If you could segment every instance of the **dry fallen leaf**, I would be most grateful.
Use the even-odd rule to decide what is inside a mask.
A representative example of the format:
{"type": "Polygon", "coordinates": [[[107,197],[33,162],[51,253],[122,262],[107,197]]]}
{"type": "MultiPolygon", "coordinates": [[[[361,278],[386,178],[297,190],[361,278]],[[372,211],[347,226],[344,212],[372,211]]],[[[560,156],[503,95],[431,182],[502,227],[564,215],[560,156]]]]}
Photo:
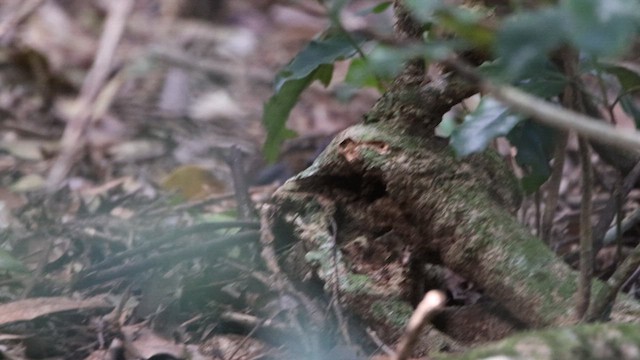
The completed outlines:
{"type": "Polygon", "coordinates": [[[22,193],[39,190],[43,188],[45,184],[45,179],[41,176],[37,174],[29,174],[22,177],[12,184],[10,188],[13,192],[22,193]]]}
{"type": "Polygon", "coordinates": [[[218,179],[210,172],[196,165],[184,165],[175,169],[166,177],[162,181],[161,185],[163,189],[176,192],[186,200],[195,200],[204,198],[211,195],[221,194],[227,192],[226,186],[222,181],[218,179]]]}
{"type": "Polygon", "coordinates": [[[20,300],[0,305],[0,325],[5,325],[20,321],[29,321],[39,317],[55,313],[72,310],[91,309],[97,309],[101,308],[106,309],[114,307],[106,301],[104,297],[99,296],[82,300],[78,300],[66,297],[55,297],[35,298],[20,300]]]}
{"type": "Polygon", "coordinates": [[[59,149],[59,143],[54,141],[34,140],[25,140],[17,139],[15,140],[4,140],[0,141],[0,149],[4,150],[8,152],[19,159],[36,161],[44,159],[44,154],[49,154],[57,152],[59,149]]]}
{"type": "Polygon", "coordinates": [[[107,152],[111,156],[113,161],[117,163],[126,163],[152,159],[161,156],[165,153],[165,147],[163,143],[158,141],[145,139],[139,139],[135,140],[123,142],[110,147],[107,152]]]}

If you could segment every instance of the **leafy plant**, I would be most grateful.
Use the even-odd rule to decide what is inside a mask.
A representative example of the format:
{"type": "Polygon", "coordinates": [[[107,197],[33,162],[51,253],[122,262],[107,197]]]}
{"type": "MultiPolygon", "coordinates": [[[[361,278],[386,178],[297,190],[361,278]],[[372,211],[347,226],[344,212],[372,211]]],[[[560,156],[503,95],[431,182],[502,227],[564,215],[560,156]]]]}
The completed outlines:
{"type": "MultiPolygon", "coordinates": [[[[480,51],[488,54],[489,61],[478,68],[478,74],[489,82],[513,86],[531,96],[559,104],[558,96],[571,82],[558,67],[557,54],[562,49],[574,49],[579,55],[579,73],[573,75],[612,79],[618,83],[619,93],[611,98],[601,94],[590,94],[594,102],[610,109],[618,105],[640,124],[640,110],[632,96],[640,90],[640,66],[637,62],[612,60],[630,47],[640,30],[640,2],[624,0],[579,0],[539,1],[536,7],[528,8],[519,1],[511,2],[513,7],[507,15],[498,15],[497,9],[485,6],[480,0],[469,6],[454,6],[439,0],[406,0],[402,3],[424,30],[423,42],[394,44],[369,39],[366,54],[361,47],[364,39],[346,31],[339,22],[338,12],[344,8],[346,1],[335,1],[327,4],[328,16],[332,21],[332,28],[325,37],[310,42],[278,76],[274,95],[265,106],[264,120],[268,135],[264,150],[268,160],[274,160],[278,153],[280,144],[295,133],[285,127],[287,117],[303,91],[316,79],[326,85],[330,82],[334,61],[353,57],[346,81],[355,86],[384,89],[385,84],[397,74],[408,59],[423,58],[426,63],[441,61],[463,51],[480,51]]],[[[516,159],[526,172],[522,183],[526,191],[534,191],[547,179],[554,135],[552,129],[531,123],[525,116],[510,109],[499,99],[483,96],[480,106],[465,116],[464,121],[451,135],[451,145],[460,156],[482,151],[497,137],[506,136],[518,150],[516,159]]],[[[389,2],[382,2],[368,11],[380,12],[389,9],[389,2]]]]}
{"type": "Polygon", "coordinates": [[[326,87],[330,83],[333,71],[333,62],[352,56],[357,52],[353,42],[362,40],[344,32],[339,31],[326,35],[323,39],[311,41],[277,76],[275,83],[275,93],[264,106],[263,121],[267,130],[267,139],[263,149],[267,160],[272,162],[277,158],[280,146],[284,140],[295,136],[295,132],[286,127],[286,121],[292,109],[297,102],[301,93],[317,79],[326,87]]]}

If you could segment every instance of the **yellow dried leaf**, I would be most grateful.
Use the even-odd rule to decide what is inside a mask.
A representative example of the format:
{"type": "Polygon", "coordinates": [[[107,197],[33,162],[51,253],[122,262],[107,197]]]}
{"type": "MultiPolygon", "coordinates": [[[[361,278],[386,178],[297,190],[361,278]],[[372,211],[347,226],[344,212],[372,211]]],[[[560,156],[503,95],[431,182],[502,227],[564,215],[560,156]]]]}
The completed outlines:
{"type": "Polygon", "coordinates": [[[204,198],[211,195],[220,194],[227,192],[227,187],[225,183],[216,177],[210,172],[196,165],[184,165],[175,169],[166,177],[162,180],[161,187],[165,190],[172,191],[177,193],[186,200],[195,200],[204,198]]]}

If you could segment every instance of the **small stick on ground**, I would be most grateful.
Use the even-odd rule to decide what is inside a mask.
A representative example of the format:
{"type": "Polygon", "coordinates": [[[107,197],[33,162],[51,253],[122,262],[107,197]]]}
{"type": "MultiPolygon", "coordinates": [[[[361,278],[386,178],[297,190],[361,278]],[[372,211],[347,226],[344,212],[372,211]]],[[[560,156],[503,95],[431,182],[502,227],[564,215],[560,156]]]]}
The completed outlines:
{"type": "Polygon", "coordinates": [[[86,142],[86,133],[92,120],[92,108],[111,71],[116,50],[125,28],[127,18],[132,9],[134,1],[130,0],[111,1],[108,15],[95,59],[89,72],[83,82],[78,100],[79,108],[76,115],[72,117],[66,127],[61,140],[61,152],[51,168],[47,181],[47,190],[56,191],[73,166],[80,154],[86,142]]]}
{"type": "Polygon", "coordinates": [[[6,46],[12,42],[15,37],[16,29],[19,25],[26,21],[45,1],[43,0],[32,0],[23,2],[13,14],[13,15],[6,18],[0,25],[0,46],[6,46]]]}
{"type": "Polygon", "coordinates": [[[170,231],[166,231],[160,236],[154,239],[148,243],[137,247],[130,250],[121,252],[116,254],[86,270],[86,272],[95,272],[100,270],[109,268],[125,259],[130,258],[134,256],[148,253],[167,243],[177,242],[181,238],[186,236],[211,233],[219,230],[236,228],[249,229],[258,229],[260,225],[256,222],[244,221],[232,221],[228,222],[219,222],[203,223],[177,229],[170,231]]]}
{"type": "Polygon", "coordinates": [[[227,161],[231,169],[233,179],[236,201],[238,210],[239,220],[247,220],[255,217],[253,209],[253,205],[250,198],[248,189],[247,178],[244,169],[244,155],[242,151],[238,146],[235,145],[230,148],[230,152],[227,161]]]}
{"type": "Polygon", "coordinates": [[[387,356],[392,357],[396,356],[396,352],[392,349],[382,341],[374,331],[369,328],[366,328],[366,332],[367,334],[373,342],[377,345],[379,349],[383,351],[387,356]]]}
{"type": "Polygon", "coordinates": [[[568,134],[565,132],[559,132],[558,137],[558,141],[555,148],[553,169],[547,184],[547,194],[545,200],[544,212],[542,221],[541,238],[543,242],[549,245],[551,240],[551,236],[553,225],[553,221],[556,213],[556,209],[558,202],[560,186],[562,178],[565,158],[565,149],[567,144],[568,134]]]}
{"type": "Polygon", "coordinates": [[[397,353],[391,360],[405,360],[409,358],[414,347],[419,334],[425,325],[433,316],[436,312],[444,306],[446,299],[446,297],[444,293],[438,290],[430,290],[425,296],[413,313],[410,319],[404,334],[398,346],[397,353]]]}
{"type": "Polygon", "coordinates": [[[87,272],[79,274],[78,278],[73,285],[73,288],[80,289],[98,284],[155,267],[174,263],[188,259],[203,256],[212,257],[218,255],[221,248],[257,241],[260,234],[258,231],[249,231],[219,238],[206,242],[190,246],[185,248],[181,248],[157,255],[148,257],[138,262],[130,263],[103,271],[87,272]],[[218,251],[218,254],[214,253],[214,249],[218,251]]]}
{"type": "Polygon", "coordinates": [[[582,169],[582,194],[580,220],[580,274],[578,284],[578,302],[576,306],[576,310],[579,318],[585,317],[590,301],[594,262],[591,220],[592,208],[592,189],[593,185],[592,174],[592,169],[588,142],[583,138],[579,138],[579,151],[582,169]]]}

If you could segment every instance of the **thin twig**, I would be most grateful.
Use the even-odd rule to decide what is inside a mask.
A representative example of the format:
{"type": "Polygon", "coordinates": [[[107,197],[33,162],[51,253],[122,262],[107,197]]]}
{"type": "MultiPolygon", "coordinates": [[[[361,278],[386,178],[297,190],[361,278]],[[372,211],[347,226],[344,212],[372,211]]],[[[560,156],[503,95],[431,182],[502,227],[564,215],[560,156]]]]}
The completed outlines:
{"type": "Polygon", "coordinates": [[[248,220],[255,217],[254,208],[249,195],[247,177],[244,171],[244,155],[241,149],[237,146],[233,145],[230,149],[230,152],[227,158],[227,161],[231,170],[233,181],[236,201],[238,210],[239,220],[248,220]]]}
{"type": "Polygon", "coordinates": [[[545,201],[544,214],[543,213],[541,236],[542,241],[548,245],[550,244],[554,217],[555,217],[563,171],[565,159],[565,149],[567,144],[568,134],[565,132],[559,132],[557,135],[557,140],[554,155],[554,160],[552,172],[546,186],[547,190],[545,201]]]}
{"type": "Polygon", "coordinates": [[[332,298],[330,302],[337,320],[342,337],[347,345],[351,345],[352,341],[348,329],[348,324],[343,315],[340,302],[339,271],[338,261],[337,226],[336,220],[332,218],[331,221],[332,254],[332,258],[334,270],[333,289],[332,298]]]}
{"type": "MultiPolygon", "coordinates": [[[[262,229],[264,229],[261,233],[260,242],[262,246],[261,256],[265,263],[266,268],[273,273],[272,278],[272,286],[282,293],[288,293],[296,298],[303,306],[307,314],[309,319],[316,326],[325,327],[326,320],[320,316],[323,312],[316,302],[305,294],[297,289],[293,283],[286,277],[281,269],[277,259],[278,259],[274,245],[275,240],[275,236],[271,230],[270,222],[273,217],[274,207],[270,205],[265,205],[262,209],[260,219],[262,229]]],[[[306,348],[310,348],[315,347],[315,340],[309,337],[303,338],[300,340],[307,340],[306,348]]],[[[289,319],[294,323],[298,323],[294,316],[289,319]]]]}
{"type": "Polygon", "coordinates": [[[598,143],[607,144],[620,149],[636,151],[640,151],[640,135],[636,131],[618,130],[611,126],[604,123],[598,119],[570,110],[531,95],[512,86],[496,84],[479,75],[474,69],[459,60],[450,59],[445,62],[463,76],[479,84],[483,91],[491,95],[512,109],[529,116],[543,124],[564,130],[574,130],[581,136],[598,143]]]}
{"type": "MultiPolygon", "coordinates": [[[[602,248],[607,231],[612,222],[616,212],[616,197],[615,195],[610,198],[605,207],[600,213],[601,214],[600,218],[593,229],[594,246],[594,250],[596,253],[602,248]]],[[[633,188],[636,182],[640,177],[640,160],[625,177],[622,184],[621,195],[625,198],[633,188]]]]}
{"type": "Polygon", "coordinates": [[[197,210],[206,206],[233,199],[235,195],[232,191],[227,193],[219,194],[215,194],[208,196],[204,199],[192,201],[180,204],[173,206],[167,206],[150,208],[139,212],[140,215],[153,216],[157,216],[169,212],[173,214],[184,211],[197,210]]]}
{"type": "Polygon", "coordinates": [[[257,241],[260,234],[258,231],[248,231],[189,246],[185,248],[181,248],[158,255],[148,257],[141,261],[128,264],[101,272],[80,273],[79,277],[74,283],[73,288],[78,289],[84,288],[131,274],[150,269],[151,268],[171,264],[191,258],[202,256],[210,256],[221,255],[212,251],[229,246],[237,245],[257,241]]]}
{"type": "Polygon", "coordinates": [[[270,318],[266,319],[260,319],[258,323],[253,326],[252,328],[236,346],[236,347],[230,354],[227,358],[228,360],[232,360],[236,357],[235,356],[240,350],[244,348],[244,346],[246,343],[255,333],[257,331],[268,321],[272,320],[276,315],[275,315],[270,318]]]}
{"type": "MultiPolygon", "coordinates": [[[[603,246],[608,245],[613,243],[626,231],[630,229],[637,224],[640,220],[640,207],[622,220],[622,214],[620,211],[617,216],[616,215],[617,220],[615,225],[610,228],[605,235],[603,239],[603,246]]],[[[621,204],[621,201],[617,202],[621,204]]]]}
{"type": "Polygon", "coordinates": [[[199,234],[211,234],[218,230],[238,228],[247,229],[258,229],[260,225],[256,222],[246,221],[231,221],[227,222],[219,222],[203,223],[171,230],[165,230],[161,236],[150,240],[147,244],[139,246],[133,249],[116,254],[104,261],[84,271],[89,272],[94,272],[111,267],[125,259],[141,254],[147,253],[154,249],[156,249],[165,244],[178,241],[182,237],[199,234]]]}
{"type": "Polygon", "coordinates": [[[604,83],[604,81],[602,73],[596,65],[596,77],[600,92],[601,92],[602,100],[607,111],[611,121],[614,125],[618,123],[614,111],[614,105],[609,102],[609,99],[606,86],[604,83]]]}
{"type": "Polygon", "coordinates": [[[541,190],[539,189],[534,193],[535,211],[535,229],[536,235],[540,236],[541,232],[541,190]]]}
{"type": "Polygon", "coordinates": [[[0,45],[5,46],[13,42],[17,27],[29,18],[45,1],[43,0],[30,0],[21,3],[17,11],[3,21],[0,25],[0,45]]]}
{"type": "Polygon", "coordinates": [[[381,350],[389,357],[393,357],[397,356],[395,351],[383,342],[374,331],[367,327],[366,332],[367,334],[370,338],[378,347],[381,350]]]}
{"type": "MultiPolygon", "coordinates": [[[[625,197],[622,192],[622,187],[623,187],[621,174],[617,174],[616,179],[616,189],[614,194],[616,201],[616,213],[615,234],[616,245],[615,262],[616,267],[622,260],[622,250],[623,216],[623,208],[625,197]]],[[[638,216],[638,220],[640,220],[640,216],[638,216]]],[[[640,210],[637,214],[640,215],[640,210]]],[[[606,239],[606,233],[605,236],[606,239]]]]}
{"type": "Polygon", "coordinates": [[[593,185],[592,170],[589,147],[588,142],[583,138],[579,138],[579,149],[582,171],[582,194],[580,220],[580,274],[578,284],[578,295],[576,309],[578,317],[581,318],[585,316],[590,302],[594,262],[591,219],[592,209],[592,189],[593,185]]]}
{"type": "Polygon", "coordinates": [[[30,294],[33,290],[39,279],[43,278],[44,269],[48,263],[51,252],[54,246],[55,237],[48,236],[45,240],[46,245],[44,250],[38,260],[38,264],[36,269],[26,283],[24,288],[21,294],[21,299],[26,299],[30,294]]]}
{"type": "Polygon", "coordinates": [[[111,71],[116,49],[124,31],[127,18],[133,6],[134,1],[130,0],[111,1],[103,33],[102,33],[97,53],[91,68],[83,82],[78,100],[79,108],[76,115],[72,117],[66,127],[61,140],[61,151],[51,169],[47,181],[47,190],[56,191],[73,166],[80,154],[86,142],[85,136],[92,120],[92,108],[111,71]]]}
{"type": "Polygon", "coordinates": [[[438,290],[430,290],[425,296],[413,313],[410,319],[404,334],[399,343],[396,355],[391,359],[396,360],[405,360],[409,358],[419,334],[427,322],[431,320],[435,313],[444,306],[446,299],[445,294],[438,290]]]}
{"type": "Polygon", "coordinates": [[[618,293],[629,280],[637,273],[640,266],[640,246],[639,244],[619,266],[607,282],[607,286],[603,286],[598,293],[594,294],[593,301],[589,309],[588,316],[586,317],[587,321],[594,321],[602,319],[607,315],[609,309],[615,300],[618,293]]]}

